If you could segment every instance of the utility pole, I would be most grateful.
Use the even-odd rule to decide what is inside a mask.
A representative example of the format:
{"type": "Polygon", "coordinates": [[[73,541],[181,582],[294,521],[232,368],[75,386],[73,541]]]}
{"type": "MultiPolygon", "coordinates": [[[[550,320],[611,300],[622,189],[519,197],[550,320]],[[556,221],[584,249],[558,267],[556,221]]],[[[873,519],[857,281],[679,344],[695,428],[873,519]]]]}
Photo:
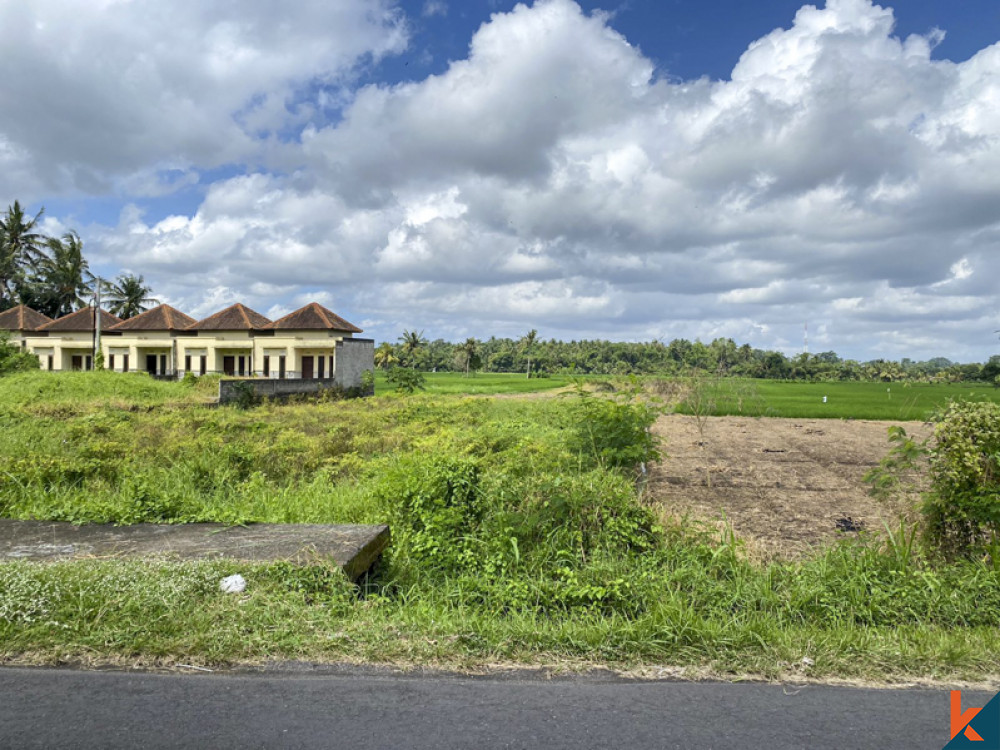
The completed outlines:
{"type": "Polygon", "coordinates": [[[101,350],[101,319],[100,315],[101,307],[101,290],[102,280],[98,276],[96,279],[95,303],[94,316],[95,314],[94,339],[94,347],[93,362],[96,370],[96,364],[98,360],[98,355],[101,350]]]}

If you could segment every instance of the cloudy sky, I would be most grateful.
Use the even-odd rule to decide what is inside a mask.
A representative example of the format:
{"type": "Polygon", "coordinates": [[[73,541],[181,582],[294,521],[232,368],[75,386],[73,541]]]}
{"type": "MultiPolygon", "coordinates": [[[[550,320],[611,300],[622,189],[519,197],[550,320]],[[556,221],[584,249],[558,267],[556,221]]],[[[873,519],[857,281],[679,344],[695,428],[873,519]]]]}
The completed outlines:
{"type": "Polygon", "coordinates": [[[518,336],[535,327],[543,338],[661,339],[733,337],[737,342],[798,353],[808,323],[810,351],[833,350],[856,359],[941,356],[979,362],[1000,350],[1000,7],[996,0],[898,0],[896,9],[862,0],[829,0],[823,8],[780,0],[609,0],[605,2],[477,0],[228,0],[0,0],[0,203],[45,207],[47,232],[79,231],[93,267],[108,278],[124,271],[144,274],[160,298],[199,318],[238,300],[272,317],[316,298],[379,340],[395,340],[405,327],[443,338],[518,336]]]}

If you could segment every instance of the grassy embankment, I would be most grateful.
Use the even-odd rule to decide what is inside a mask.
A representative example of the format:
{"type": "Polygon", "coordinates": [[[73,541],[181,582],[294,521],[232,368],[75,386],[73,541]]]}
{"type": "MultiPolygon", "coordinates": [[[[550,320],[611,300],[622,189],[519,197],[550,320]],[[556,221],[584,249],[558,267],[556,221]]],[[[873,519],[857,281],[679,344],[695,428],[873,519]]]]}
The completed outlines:
{"type": "Polygon", "coordinates": [[[0,379],[0,516],[85,521],[390,522],[395,540],[379,577],[356,590],[332,568],[210,563],[95,561],[0,564],[0,661],[221,664],[272,659],[356,660],[470,666],[500,662],[686,666],[723,675],[858,677],[871,679],[996,678],[1000,652],[1000,569],[984,562],[940,563],[902,545],[883,550],[876,541],[848,541],[809,560],[758,566],[747,562],[735,540],[718,540],[654,515],[637,503],[629,465],[646,450],[643,426],[653,414],[636,407],[576,396],[527,401],[423,395],[328,403],[269,405],[245,411],[197,406],[209,391],[130,376],[37,373],[0,379]],[[217,581],[237,571],[250,581],[245,595],[223,595],[217,581]]]}

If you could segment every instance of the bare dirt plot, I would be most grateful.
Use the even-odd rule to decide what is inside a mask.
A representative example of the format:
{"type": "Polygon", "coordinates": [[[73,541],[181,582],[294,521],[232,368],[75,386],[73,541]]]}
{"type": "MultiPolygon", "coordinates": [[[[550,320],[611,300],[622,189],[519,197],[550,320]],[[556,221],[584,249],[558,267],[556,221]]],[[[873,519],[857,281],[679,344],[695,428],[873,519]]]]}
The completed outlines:
{"type": "MultiPolygon", "coordinates": [[[[893,422],[732,417],[707,418],[703,442],[694,417],[670,414],[659,419],[653,431],[664,440],[664,459],[652,467],[644,499],[669,514],[717,523],[724,518],[752,551],[764,557],[794,557],[835,539],[845,518],[876,533],[883,528],[883,520],[893,526],[902,509],[878,503],[868,493],[861,477],[883,457],[888,450],[887,427],[893,422]]],[[[901,423],[910,435],[921,439],[932,432],[930,423],[901,423]]]]}

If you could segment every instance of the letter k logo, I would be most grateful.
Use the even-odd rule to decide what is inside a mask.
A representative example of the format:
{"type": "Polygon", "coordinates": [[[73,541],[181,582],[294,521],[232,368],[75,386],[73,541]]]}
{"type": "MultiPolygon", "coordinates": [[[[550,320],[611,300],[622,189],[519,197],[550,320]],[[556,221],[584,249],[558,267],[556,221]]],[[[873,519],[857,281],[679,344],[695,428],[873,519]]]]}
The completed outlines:
{"type": "Polygon", "coordinates": [[[961,707],[961,691],[956,690],[952,690],[950,694],[951,701],[950,708],[951,739],[964,729],[964,734],[971,741],[984,741],[982,737],[970,726],[968,726],[970,721],[983,709],[979,708],[969,708],[963,713],[961,707]]]}

